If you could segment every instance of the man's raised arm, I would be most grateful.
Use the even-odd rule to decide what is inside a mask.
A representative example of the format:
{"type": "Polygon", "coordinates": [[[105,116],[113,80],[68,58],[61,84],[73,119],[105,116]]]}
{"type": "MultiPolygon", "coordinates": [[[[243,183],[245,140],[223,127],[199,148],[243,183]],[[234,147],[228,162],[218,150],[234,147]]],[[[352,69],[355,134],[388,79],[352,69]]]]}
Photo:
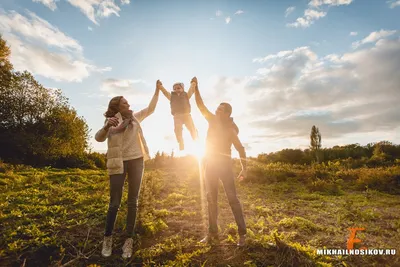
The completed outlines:
{"type": "Polygon", "coordinates": [[[188,91],[188,98],[190,99],[192,96],[194,94],[197,83],[198,82],[194,82],[193,79],[192,79],[189,90],[188,91]]]}
{"type": "Polygon", "coordinates": [[[195,98],[197,106],[204,117],[208,120],[214,116],[207,108],[204,103],[202,99],[199,91],[198,86],[197,78],[195,76],[192,80],[195,84],[195,98]]]}

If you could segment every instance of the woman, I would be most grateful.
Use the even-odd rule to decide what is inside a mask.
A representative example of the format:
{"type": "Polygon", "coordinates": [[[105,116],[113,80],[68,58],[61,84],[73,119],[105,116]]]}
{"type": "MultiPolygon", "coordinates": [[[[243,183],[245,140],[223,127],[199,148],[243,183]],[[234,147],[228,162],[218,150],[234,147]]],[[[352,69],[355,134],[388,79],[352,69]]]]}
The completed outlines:
{"type": "Polygon", "coordinates": [[[159,81],[157,81],[156,89],[153,97],[148,107],[138,112],[132,112],[126,99],[121,96],[114,97],[110,100],[107,111],[104,115],[106,119],[104,127],[96,133],[95,138],[98,142],[103,142],[108,138],[107,163],[107,168],[110,179],[110,200],[107,214],[102,253],[105,258],[112,254],[112,233],[121,201],[124,183],[126,175],[128,176],[128,199],[127,203],[128,209],[126,227],[126,231],[127,237],[122,249],[123,251],[122,258],[130,258],[132,254],[134,228],[136,219],[138,199],[144,168],[144,160],[150,158],[148,148],[143,133],[140,122],[153,113],[158,101],[159,91],[158,87],[159,81]]]}

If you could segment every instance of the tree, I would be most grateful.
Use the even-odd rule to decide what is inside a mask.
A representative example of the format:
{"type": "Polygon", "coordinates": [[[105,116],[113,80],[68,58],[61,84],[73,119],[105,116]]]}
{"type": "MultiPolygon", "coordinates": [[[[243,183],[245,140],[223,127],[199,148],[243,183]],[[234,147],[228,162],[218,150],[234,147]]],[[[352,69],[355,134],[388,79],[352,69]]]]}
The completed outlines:
{"type": "Polygon", "coordinates": [[[319,151],[321,147],[321,135],[318,128],[314,125],[313,125],[311,129],[310,140],[310,146],[311,150],[315,153],[315,157],[316,157],[318,163],[320,162],[319,155],[319,151]]]}
{"type": "MultiPolygon", "coordinates": [[[[5,107],[6,101],[7,103],[8,96],[10,92],[6,89],[10,86],[12,74],[12,66],[9,60],[9,57],[11,52],[4,39],[2,39],[0,34],[0,106],[1,108],[5,107]]],[[[2,125],[4,120],[7,117],[3,116],[2,116],[6,110],[0,110],[0,125],[2,125]]]]}
{"type": "Polygon", "coordinates": [[[13,67],[9,60],[9,57],[11,53],[10,47],[8,46],[6,42],[2,37],[0,34],[0,78],[4,78],[3,75],[9,76],[13,68],[13,67]]]}
{"type": "Polygon", "coordinates": [[[58,107],[53,109],[51,113],[40,121],[32,126],[33,135],[31,135],[34,139],[30,140],[29,151],[34,158],[36,158],[36,162],[32,162],[32,164],[40,164],[40,161],[43,162],[49,161],[56,162],[61,159],[75,157],[82,158],[88,148],[88,144],[89,130],[86,121],[81,117],[79,117],[74,109],[66,107],[58,107]]]}
{"type": "Polygon", "coordinates": [[[70,107],[67,99],[59,89],[55,90],[43,87],[29,72],[13,72],[12,65],[7,61],[10,51],[4,40],[0,38],[0,69],[1,73],[0,82],[0,158],[9,162],[22,163],[36,165],[55,164],[59,159],[70,157],[82,158],[88,147],[89,130],[86,122],[83,118],[78,116],[76,110],[70,107]]]}

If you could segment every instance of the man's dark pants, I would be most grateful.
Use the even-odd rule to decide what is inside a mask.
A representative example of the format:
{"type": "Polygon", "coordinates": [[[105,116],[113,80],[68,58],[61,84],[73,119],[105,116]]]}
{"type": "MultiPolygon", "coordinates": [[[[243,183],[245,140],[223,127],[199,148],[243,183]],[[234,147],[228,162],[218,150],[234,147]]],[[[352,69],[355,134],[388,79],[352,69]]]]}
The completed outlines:
{"type": "Polygon", "coordinates": [[[205,184],[207,196],[209,225],[209,234],[213,235],[218,233],[217,216],[218,218],[218,194],[219,180],[221,180],[237,225],[239,235],[243,235],[246,234],[246,225],[241,204],[237,196],[234,178],[232,160],[230,157],[222,156],[216,156],[214,157],[207,157],[205,160],[205,184]]]}

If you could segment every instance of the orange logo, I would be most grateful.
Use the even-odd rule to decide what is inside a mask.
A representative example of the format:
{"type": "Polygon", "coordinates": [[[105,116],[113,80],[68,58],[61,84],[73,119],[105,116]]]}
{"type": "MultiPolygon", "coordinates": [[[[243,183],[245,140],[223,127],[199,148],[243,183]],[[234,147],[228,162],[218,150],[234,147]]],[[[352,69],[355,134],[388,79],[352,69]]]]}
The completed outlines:
{"type": "MultiPolygon", "coordinates": [[[[349,228],[350,232],[350,236],[347,242],[347,249],[350,250],[354,249],[354,243],[361,243],[362,240],[356,238],[356,232],[358,231],[362,231],[366,229],[364,228],[349,228]]],[[[360,250],[365,250],[368,248],[366,247],[361,247],[360,250]]]]}

